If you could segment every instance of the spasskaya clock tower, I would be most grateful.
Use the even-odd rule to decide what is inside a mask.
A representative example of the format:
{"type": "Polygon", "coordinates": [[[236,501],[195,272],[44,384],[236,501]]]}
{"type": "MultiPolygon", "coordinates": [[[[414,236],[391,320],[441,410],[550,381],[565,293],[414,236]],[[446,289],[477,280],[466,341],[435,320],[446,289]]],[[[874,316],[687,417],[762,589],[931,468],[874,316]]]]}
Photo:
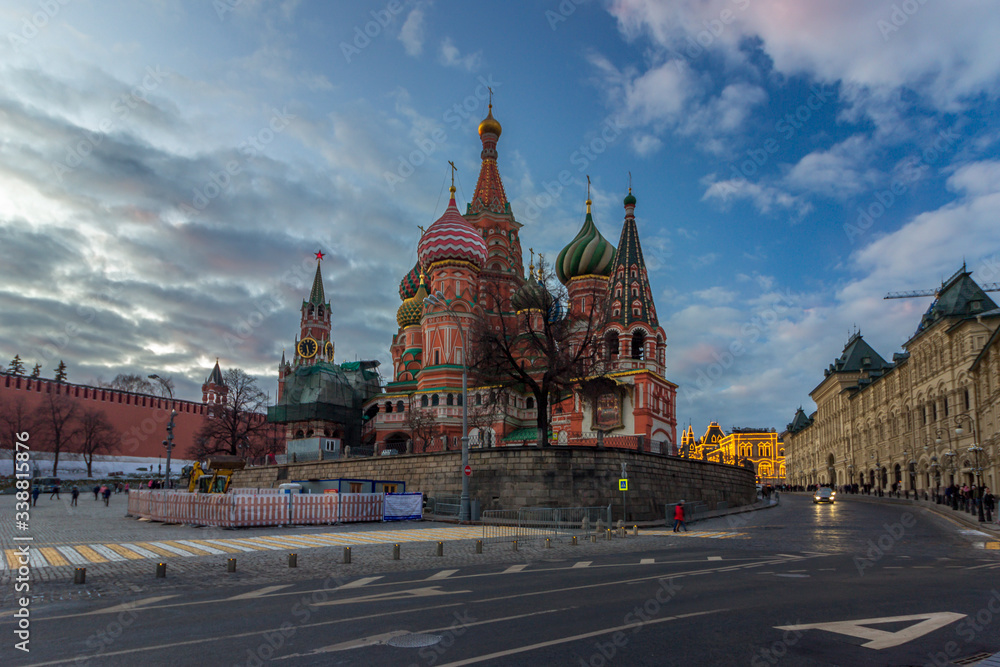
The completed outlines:
{"type": "Polygon", "coordinates": [[[322,361],[333,362],[335,352],[331,334],[330,303],[326,301],[321,269],[321,262],[325,254],[318,250],[315,254],[317,265],[312,287],[308,298],[302,302],[301,311],[300,330],[295,342],[291,363],[287,362],[284,353],[279,368],[279,399],[283,388],[282,380],[296,368],[303,366],[310,366],[322,361]]]}

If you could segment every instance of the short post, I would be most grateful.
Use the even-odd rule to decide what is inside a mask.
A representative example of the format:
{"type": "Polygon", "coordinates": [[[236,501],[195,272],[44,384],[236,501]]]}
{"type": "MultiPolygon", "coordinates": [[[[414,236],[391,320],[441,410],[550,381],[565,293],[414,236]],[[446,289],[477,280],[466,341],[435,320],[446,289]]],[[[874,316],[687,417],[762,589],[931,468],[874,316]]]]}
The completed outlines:
{"type": "Polygon", "coordinates": [[[638,536],[638,529],[637,525],[634,525],[633,528],[633,536],[638,536]]]}
{"type": "Polygon", "coordinates": [[[547,549],[551,548],[551,542],[550,538],[546,538],[545,543],[545,548],[547,549]]]}
{"type": "Polygon", "coordinates": [[[573,535],[571,539],[571,545],[573,546],[577,546],[578,544],[577,536],[573,535]]]}
{"type": "Polygon", "coordinates": [[[478,540],[477,539],[475,552],[480,555],[483,551],[483,542],[482,540],[478,540]]]}
{"type": "Polygon", "coordinates": [[[512,550],[514,551],[518,551],[518,544],[517,540],[514,540],[512,543],[512,550]]]}
{"type": "Polygon", "coordinates": [[[591,533],[590,538],[592,543],[596,543],[597,541],[597,537],[596,533],[592,534],[591,533]]]}
{"type": "Polygon", "coordinates": [[[436,556],[441,557],[443,556],[443,542],[439,541],[437,544],[436,551],[436,556]]]}
{"type": "Polygon", "coordinates": [[[236,558],[229,558],[227,562],[227,572],[231,573],[236,572],[236,558]]]}
{"type": "Polygon", "coordinates": [[[157,563],[156,568],[155,574],[156,578],[165,578],[166,574],[166,563],[160,562],[162,563],[157,563]]]}
{"type": "Polygon", "coordinates": [[[74,576],[74,584],[84,584],[86,579],[86,568],[80,567],[75,569],[74,576]]]}
{"type": "Polygon", "coordinates": [[[297,554],[292,553],[288,555],[288,568],[297,568],[297,554]]]}
{"type": "Polygon", "coordinates": [[[611,528],[607,528],[605,532],[605,536],[606,540],[610,541],[612,538],[612,530],[611,528]]]}
{"type": "Polygon", "coordinates": [[[392,559],[395,560],[399,560],[400,558],[400,544],[397,543],[393,545],[393,552],[392,559]]]}
{"type": "Polygon", "coordinates": [[[343,564],[351,564],[351,547],[347,546],[349,547],[344,547],[343,556],[343,564]]]}

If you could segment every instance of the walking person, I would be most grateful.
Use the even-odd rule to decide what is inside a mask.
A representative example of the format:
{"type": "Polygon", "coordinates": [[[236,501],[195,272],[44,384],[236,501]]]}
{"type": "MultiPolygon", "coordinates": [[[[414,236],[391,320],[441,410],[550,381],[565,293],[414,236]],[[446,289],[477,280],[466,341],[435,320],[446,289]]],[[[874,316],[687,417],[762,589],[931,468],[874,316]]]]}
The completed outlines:
{"type": "Polygon", "coordinates": [[[34,484],[32,491],[33,506],[37,506],[37,500],[40,494],[40,487],[34,484]]]}
{"type": "Polygon", "coordinates": [[[109,506],[109,502],[111,494],[111,490],[107,485],[101,487],[101,492],[106,506],[109,506]]]}
{"type": "Polygon", "coordinates": [[[101,489],[100,485],[95,485],[93,489],[93,492],[95,501],[99,500],[100,487],[101,489]]]}
{"type": "Polygon", "coordinates": [[[60,487],[58,482],[53,485],[52,489],[53,489],[50,495],[50,500],[54,496],[57,500],[60,499],[60,487]]]}
{"type": "Polygon", "coordinates": [[[79,489],[74,485],[71,492],[72,501],[71,499],[71,506],[78,506],[79,489]]]}
{"type": "Polygon", "coordinates": [[[685,523],[684,508],[684,500],[680,500],[678,504],[675,507],[673,532],[680,532],[679,528],[683,528],[685,533],[687,530],[685,523]]]}

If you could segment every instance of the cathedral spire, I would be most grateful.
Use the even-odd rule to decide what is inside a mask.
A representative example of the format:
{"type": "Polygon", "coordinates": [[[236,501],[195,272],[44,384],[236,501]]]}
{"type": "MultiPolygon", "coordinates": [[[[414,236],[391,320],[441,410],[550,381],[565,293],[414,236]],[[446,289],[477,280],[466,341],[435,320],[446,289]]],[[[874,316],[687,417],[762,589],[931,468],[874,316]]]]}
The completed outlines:
{"type": "Polygon", "coordinates": [[[636,200],[630,190],[624,201],[626,214],[616,254],[611,267],[611,278],[608,295],[608,323],[617,323],[626,329],[636,323],[644,323],[652,330],[659,326],[654,306],[634,215],[636,200]]]}
{"type": "Polygon", "coordinates": [[[474,194],[468,208],[468,213],[477,213],[483,211],[498,213],[505,213],[509,206],[497,166],[497,142],[502,131],[501,124],[492,116],[492,104],[490,101],[488,115],[479,125],[479,132],[483,148],[481,153],[482,165],[474,194]]]}

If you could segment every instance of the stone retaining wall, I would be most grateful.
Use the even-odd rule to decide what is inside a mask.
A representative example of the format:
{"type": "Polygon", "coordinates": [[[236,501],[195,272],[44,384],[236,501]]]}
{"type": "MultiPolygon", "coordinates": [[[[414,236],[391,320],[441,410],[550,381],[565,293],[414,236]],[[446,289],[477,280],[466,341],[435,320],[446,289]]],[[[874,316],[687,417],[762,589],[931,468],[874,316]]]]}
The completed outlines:
{"type": "MultiPolygon", "coordinates": [[[[586,447],[519,448],[506,447],[470,450],[469,463],[473,470],[470,480],[470,496],[480,501],[483,510],[528,507],[612,506],[615,519],[622,518],[622,493],[617,490],[622,462],[627,463],[629,486],[627,497],[628,520],[643,521],[664,518],[664,503],[680,500],[702,501],[712,508],[724,501],[731,507],[753,503],[756,497],[754,473],[744,468],[635,451],[586,447]]],[[[421,491],[428,497],[457,496],[461,493],[461,452],[432,453],[303,463],[251,468],[235,472],[233,487],[273,488],[281,483],[296,480],[348,478],[405,481],[407,492],[421,491]]]]}

